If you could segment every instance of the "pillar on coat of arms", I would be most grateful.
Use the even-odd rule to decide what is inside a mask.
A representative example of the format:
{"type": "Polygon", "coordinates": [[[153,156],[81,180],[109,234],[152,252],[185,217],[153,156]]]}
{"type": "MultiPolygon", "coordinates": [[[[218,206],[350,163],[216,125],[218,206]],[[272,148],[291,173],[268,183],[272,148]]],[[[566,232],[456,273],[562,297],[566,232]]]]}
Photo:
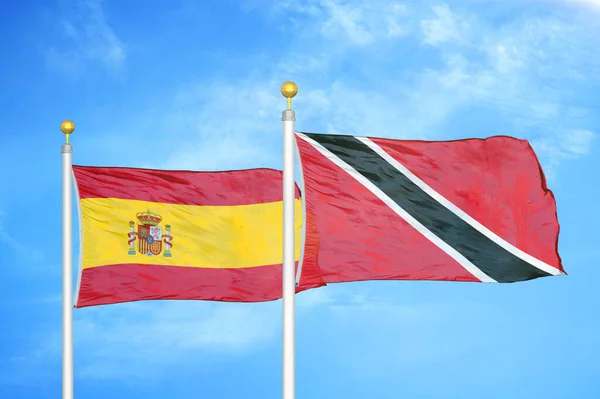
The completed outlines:
{"type": "Polygon", "coordinates": [[[129,223],[130,228],[130,232],[128,234],[129,238],[128,242],[130,246],[129,247],[128,254],[131,255],[135,255],[136,253],[135,246],[134,242],[137,235],[135,231],[135,224],[132,220],[129,223]]]}
{"type": "Polygon", "coordinates": [[[165,244],[165,250],[163,254],[164,257],[171,257],[171,252],[170,250],[172,246],[171,241],[172,237],[170,235],[170,230],[171,226],[167,224],[166,226],[165,224],[165,236],[164,240],[165,244]]]}

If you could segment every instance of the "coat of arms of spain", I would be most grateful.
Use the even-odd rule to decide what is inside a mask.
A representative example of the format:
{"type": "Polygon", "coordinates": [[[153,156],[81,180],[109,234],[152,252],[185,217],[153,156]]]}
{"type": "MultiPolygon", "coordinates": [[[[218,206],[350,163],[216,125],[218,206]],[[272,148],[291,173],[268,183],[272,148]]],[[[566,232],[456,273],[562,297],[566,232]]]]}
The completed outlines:
{"type": "Polygon", "coordinates": [[[148,210],[147,212],[136,213],[136,217],[139,223],[137,227],[137,231],[135,231],[135,221],[129,221],[130,231],[128,234],[129,240],[128,242],[129,246],[128,255],[136,255],[135,242],[136,238],[138,239],[137,252],[143,255],[152,256],[156,256],[160,255],[163,249],[163,240],[165,245],[163,255],[165,257],[171,257],[172,237],[170,234],[171,225],[166,224],[164,233],[159,225],[162,220],[161,216],[148,210]]]}

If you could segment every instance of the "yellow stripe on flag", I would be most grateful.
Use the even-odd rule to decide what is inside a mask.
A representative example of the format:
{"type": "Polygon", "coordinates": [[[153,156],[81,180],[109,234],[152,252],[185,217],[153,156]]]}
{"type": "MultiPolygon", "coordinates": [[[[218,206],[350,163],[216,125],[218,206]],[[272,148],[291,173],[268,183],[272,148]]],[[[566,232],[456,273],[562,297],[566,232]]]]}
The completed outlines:
{"type": "MultiPolygon", "coordinates": [[[[283,213],[282,202],[234,206],[195,206],[106,198],[87,198],[81,200],[81,214],[83,238],[82,255],[83,269],[106,265],[121,264],[144,264],[209,268],[240,268],[278,264],[282,263],[283,249],[283,213]],[[133,248],[135,254],[130,254],[129,234],[132,226],[137,235],[140,223],[137,214],[142,218],[149,213],[162,219],[153,232],[156,237],[160,237],[160,253],[152,256],[140,254],[139,237],[135,237],[133,248]],[[172,238],[170,257],[165,256],[165,233],[167,224],[172,238]],[[135,224],[130,226],[130,220],[135,224]]],[[[299,260],[302,228],[302,214],[301,199],[296,199],[295,204],[295,259],[299,260]]],[[[148,228],[141,229],[148,232],[148,228]]]]}

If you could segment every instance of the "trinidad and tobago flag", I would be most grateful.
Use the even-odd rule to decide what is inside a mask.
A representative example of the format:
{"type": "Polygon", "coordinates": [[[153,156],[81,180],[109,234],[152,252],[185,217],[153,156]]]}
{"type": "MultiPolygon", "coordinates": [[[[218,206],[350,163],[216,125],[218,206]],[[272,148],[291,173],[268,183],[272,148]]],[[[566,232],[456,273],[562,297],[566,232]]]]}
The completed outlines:
{"type": "Polygon", "coordinates": [[[296,133],[304,184],[306,230],[305,235],[304,259],[317,263],[323,283],[369,280],[437,280],[509,283],[565,273],[557,250],[559,229],[554,196],[546,186],[545,179],[535,153],[527,141],[504,136],[443,142],[410,141],[323,134],[296,133]]]}

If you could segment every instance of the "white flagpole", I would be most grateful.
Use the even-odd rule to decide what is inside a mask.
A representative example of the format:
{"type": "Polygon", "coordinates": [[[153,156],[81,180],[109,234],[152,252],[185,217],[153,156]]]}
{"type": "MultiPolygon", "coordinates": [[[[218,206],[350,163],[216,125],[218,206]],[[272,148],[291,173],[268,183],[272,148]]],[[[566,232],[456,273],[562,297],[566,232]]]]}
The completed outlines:
{"type": "Polygon", "coordinates": [[[283,132],[283,263],[282,273],[283,297],[283,378],[282,383],[283,399],[295,399],[295,393],[295,284],[294,211],[295,194],[294,173],[294,135],[295,113],[291,108],[291,99],[297,94],[298,88],[293,82],[287,82],[282,85],[281,90],[282,95],[287,98],[287,109],[282,112],[283,132]]]}
{"type": "Polygon", "coordinates": [[[63,399],[73,399],[74,384],[73,371],[73,326],[72,271],[72,147],[69,143],[70,134],[74,131],[75,127],[72,121],[66,120],[61,123],[60,129],[66,136],[66,142],[62,146],[62,181],[63,243],[62,247],[63,257],[63,293],[62,310],[63,314],[62,325],[63,365],[62,369],[63,399]]]}

